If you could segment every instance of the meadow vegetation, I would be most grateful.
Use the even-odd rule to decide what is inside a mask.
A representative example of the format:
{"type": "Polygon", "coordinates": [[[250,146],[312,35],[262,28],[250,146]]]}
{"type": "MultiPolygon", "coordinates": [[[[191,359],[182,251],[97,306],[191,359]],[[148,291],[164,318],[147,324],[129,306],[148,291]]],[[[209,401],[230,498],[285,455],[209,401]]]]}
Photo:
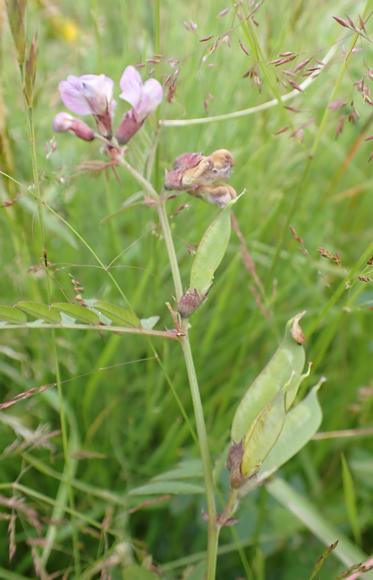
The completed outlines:
{"type": "MultiPolygon", "coordinates": [[[[370,559],[373,545],[372,364],[373,355],[372,128],[372,0],[318,0],[173,2],[169,0],[91,2],[28,0],[25,15],[29,68],[17,64],[17,39],[10,29],[7,10],[22,10],[23,1],[0,1],[0,223],[1,272],[0,341],[0,577],[18,580],[26,578],[204,579],[207,558],[206,483],[200,457],[201,421],[195,420],[196,392],[192,401],[180,340],[172,333],[177,323],[175,286],[165,243],[165,228],[153,198],[135,176],[145,176],[159,194],[176,157],[186,152],[230,151],[235,159],[230,184],[240,196],[232,208],[235,217],[231,237],[207,298],[189,319],[189,335],[198,380],[213,471],[217,512],[223,511],[229,492],[229,475],[225,466],[233,417],[246,390],[278,347],[287,321],[303,310],[306,359],[313,364],[297,395],[300,401],[323,376],[326,380],[318,391],[323,423],[314,438],[273,477],[247,494],[220,533],[216,579],[281,580],[354,578],[352,567],[370,559]],[[69,75],[104,74],[115,80],[116,123],[129,107],[119,99],[119,80],[126,66],[137,66],[143,79],[156,78],[163,85],[164,99],[129,143],[124,159],[136,172],[108,160],[98,139],[88,142],[52,130],[53,117],[63,109],[57,85],[69,75]],[[104,318],[76,318],[76,305],[88,310],[99,301],[106,305],[102,312],[125,328],[142,318],[146,333],[120,333],[101,328],[104,318]],[[67,328],[60,328],[50,313],[30,310],[30,303],[60,304],[67,328]],[[6,307],[19,303],[28,320],[10,320],[6,307]],[[126,308],[129,318],[124,324],[114,307],[126,308]]],[[[186,192],[169,193],[165,205],[185,291],[202,234],[222,210],[186,192]]]]}

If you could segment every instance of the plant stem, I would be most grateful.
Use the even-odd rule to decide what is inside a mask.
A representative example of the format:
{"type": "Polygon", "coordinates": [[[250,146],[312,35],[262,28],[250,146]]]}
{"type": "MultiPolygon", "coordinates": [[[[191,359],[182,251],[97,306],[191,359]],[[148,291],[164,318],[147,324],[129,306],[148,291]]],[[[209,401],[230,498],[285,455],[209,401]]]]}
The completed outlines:
{"type": "Polygon", "coordinates": [[[207,574],[207,580],[214,580],[216,575],[216,567],[218,543],[218,529],[216,519],[217,517],[212,470],[205,423],[201,398],[188,334],[186,334],[181,343],[190,386],[200,450],[203,467],[207,504],[208,524],[207,574]]]}
{"type": "Polygon", "coordinates": [[[219,532],[222,527],[227,524],[228,520],[233,516],[238,506],[239,499],[238,498],[238,490],[231,488],[227,503],[223,511],[220,515],[218,524],[219,532]]]}
{"type": "Polygon", "coordinates": [[[150,182],[140,173],[126,161],[122,158],[117,160],[119,164],[123,166],[143,188],[148,195],[155,200],[158,200],[159,197],[158,194],[150,182]]]}
{"type": "MultiPolygon", "coordinates": [[[[182,349],[189,382],[192,399],[197,432],[203,469],[207,503],[208,523],[207,580],[214,580],[216,575],[216,566],[218,543],[218,529],[216,519],[217,515],[216,508],[212,470],[209,450],[208,445],[207,433],[199,387],[189,338],[187,324],[183,325],[184,336],[181,341],[182,349]]],[[[171,231],[165,206],[164,201],[160,199],[157,208],[169,259],[175,290],[177,300],[180,299],[183,293],[181,277],[171,231]]]]}
{"type": "MultiPolygon", "coordinates": [[[[181,329],[184,335],[180,340],[189,382],[193,406],[204,477],[207,504],[208,522],[208,535],[207,580],[215,580],[218,543],[218,531],[216,507],[212,469],[207,437],[207,433],[199,387],[188,333],[188,326],[186,322],[181,329]]],[[[174,285],[176,301],[180,300],[183,294],[183,287],[178,262],[164,200],[155,190],[149,181],[124,160],[118,161],[138,182],[156,203],[157,211],[166,247],[174,285]]]]}
{"type": "Polygon", "coordinates": [[[173,241],[172,234],[165,206],[164,200],[160,199],[157,205],[157,210],[160,223],[162,229],[163,235],[167,250],[176,296],[176,300],[179,301],[183,294],[183,288],[177,258],[173,241]]]}
{"type": "MultiPolygon", "coordinates": [[[[280,97],[280,99],[276,98],[258,105],[229,113],[200,118],[182,119],[163,119],[159,121],[159,126],[164,127],[187,127],[191,125],[207,124],[215,122],[222,122],[231,120],[258,113],[279,105],[301,95],[303,93],[295,89],[280,97]]],[[[314,73],[299,85],[303,92],[308,88],[319,75],[322,70],[321,68],[320,71],[314,73]]],[[[338,50],[338,45],[333,45],[321,61],[324,68],[338,50]]]]}
{"type": "Polygon", "coordinates": [[[135,327],[126,327],[111,325],[92,324],[68,323],[39,323],[36,325],[32,323],[10,324],[0,326],[0,331],[20,329],[28,329],[30,330],[44,328],[42,329],[79,330],[91,330],[100,332],[106,332],[118,334],[134,334],[143,336],[156,337],[173,340],[180,340],[181,331],[170,330],[165,331],[135,327]]]}

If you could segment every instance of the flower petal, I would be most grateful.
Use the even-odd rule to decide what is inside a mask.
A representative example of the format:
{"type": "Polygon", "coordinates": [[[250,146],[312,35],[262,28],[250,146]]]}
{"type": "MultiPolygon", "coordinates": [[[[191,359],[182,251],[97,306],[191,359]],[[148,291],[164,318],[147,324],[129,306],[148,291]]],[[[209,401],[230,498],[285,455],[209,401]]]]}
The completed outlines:
{"type": "Polygon", "coordinates": [[[137,106],[141,98],[142,91],[143,85],[141,77],[139,73],[136,68],[130,65],[126,67],[124,71],[120,80],[120,88],[122,89],[122,93],[120,94],[120,98],[130,103],[133,107],[137,106]]]}
{"type": "Polygon", "coordinates": [[[74,122],[74,117],[69,114],[65,112],[59,112],[55,117],[53,121],[53,130],[57,132],[64,132],[70,130],[73,120],[74,122]]]}
{"type": "Polygon", "coordinates": [[[65,81],[61,81],[59,84],[59,90],[61,98],[65,106],[73,112],[77,114],[84,115],[92,114],[92,109],[84,95],[83,95],[79,86],[79,81],[78,77],[70,77],[65,81]]]}
{"type": "Polygon", "coordinates": [[[141,120],[143,120],[151,113],[156,109],[161,102],[163,97],[163,89],[160,83],[155,79],[150,79],[145,82],[143,86],[142,95],[139,103],[135,108],[137,117],[141,120]]]}
{"type": "Polygon", "coordinates": [[[88,91],[95,96],[96,100],[99,97],[101,101],[105,100],[108,105],[112,101],[113,89],[114,83],[112,79],[103,74],[99,75],[84,75],[80,77],[81,84],[83,89],[88,91]]]}
{"type": "Polygon", "coordinates": [[[84,75],[77,77],[72,75],[68,76],[66,81],[62,81],[59,85],[59,89],[62,101],[71,111],[77,114],[84,115],[92,114],[97,115],[105,114],[109,110],[111,110],[111,105],[113,90],[113,80],[103,74],[101,75],[84,75]]]}

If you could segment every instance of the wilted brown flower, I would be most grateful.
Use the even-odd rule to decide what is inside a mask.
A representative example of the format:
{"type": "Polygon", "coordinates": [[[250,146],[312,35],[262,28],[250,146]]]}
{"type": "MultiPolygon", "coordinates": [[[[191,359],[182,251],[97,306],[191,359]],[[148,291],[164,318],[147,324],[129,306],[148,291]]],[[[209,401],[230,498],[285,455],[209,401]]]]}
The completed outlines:
{"type": "Polygon", "coordinates": [[[200,153],[186,153],[176,158],[172,170],[166,173],[165,182],[165,189],[170,190],[185,191],[193,195],[204,199],[209,202],[217,205],[223,207],[232,199],[238,196],[233,188],[221,182],[229,178],[234,164],[234,160],[231,152],[225,149],[219,149],[207,156],[200,153]]]}

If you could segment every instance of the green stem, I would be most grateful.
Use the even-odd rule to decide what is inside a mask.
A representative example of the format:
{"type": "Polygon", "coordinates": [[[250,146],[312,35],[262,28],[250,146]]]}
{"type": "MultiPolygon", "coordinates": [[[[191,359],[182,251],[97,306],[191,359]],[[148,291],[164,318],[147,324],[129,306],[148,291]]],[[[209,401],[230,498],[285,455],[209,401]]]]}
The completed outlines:
{"type": "MultiPolygon", "coordinates": [[[[206,427],[200,393],[188,332],[188,327],[185,323],[182,329],[184,336],[180,339],[189,382],[195,418],[198,440],[203,468],[207,505],[208,521],[207,580],[215,580],[218,543],[218,529],[213,477],[206,427]]],[[[120,160],[120,164],[141,184],[147,194],[155,201],[166,247],[174,285],[176,299],[180,300],[183,294],[183,287],[178,262],[164,200],[159,196],[149,181],[147,180],[124,160],[120,160]]]]}
{"type": "Polygon", "coordinates": [[[226,525],[228,521],[234,514],[238,506],[239,499],[238,498],[238,490],[231,488],[227,503],[222,513],[220,514],[218,524],[218,531],[220,532],[221,528],[226,525]]]}
{"type": "Polygon", "coordinates": [[[92,324],[68,323],[63,324],[55,323],[47,323],[41,322],[36,325],[33,322],[17,324],[9,323],[10,324],[0,326],[0,331],[20,329],[27,329],[31,330],[36,329],[41,329],[80,330],[91,330],[102,333],[103,332],[115,333],[116,335],[127,334],[133,334],[152,337],[158,337],[173,340],[179,340],[182,333],[174,330],[165,331],[141,328],[139,327],[126,327],[111,325],[92,324]]]}
{"type": "MultiPolygon", "coordinates": [[[[154,0],[154,50],[157,55],[161,54],[161,0],[154,0]]],[[[160,164],[161,153],[159,145],[159,138],[157,144],[155,151],[154,182],[157,188],[159,188],[160,184],[161,177],[160,164]]],[[[159,122],[160,118],[160,111],[158,107],[155,113],[156,126],[158,127],[159,122]]]]}
{"type": "Polygon", "coordinates": [[[187,333],[181,343],[190,386],[195,418],[201,457],[203,466],[203,470],[206,493],[208,518],[208,537],[207,560],[207,580],[214,580],[216,575],[216,567],[218,544],[218,528],[216,519],[217,517],[212,470],[205,423],[201,398],[189,338],[187,333]]]}
{"type": "Polygon", "coordinates": [[[161,199],[157,205],[157,210],[167,250],[175,291],[177,301],[179,301],[183,294],[183,288],[177,258],[173,241],[172,234],[166,210],[164,201],[161,199]]]}
{"type": "Polygon", "coordinates": [[[150,182],[140,173],[125,160],[122,158],[117,160],[119,164],[123,166],[143,188],[146,193],[154,200],[158,200],[159,196],[158,194],[150,182]]]}
{"type": "MultiPolygon", "coordinates": [[[[185,324],[183,329],[186,334],[181,341],[182,349],[189,382],[192,399],[200,451],[203,467],[204,479],[206,492],[208,519],[208,537],[207,580],[214,580],[216,575],[216,566],[218,542],[218,530],[216,520],[216,508],[212,470],[209,450],[208,445],[207,433],[199,387],[189,338],[187,325],[185,324]]],[[[180,299],[183,293],[181,277],[171,231],[164,202],[161,199],[157,206],[159,217],[168,254],[175,290],[177,300],[180,299]]]]}
{"type": "MultiPolygon", "coordinates": [[[[164,127],[187,127],[193,125],[205,124],[228,121],[250,115],[258,113],[279,105],[279,100],[282,103],[286,102],[300,96],[316,79],[319,75],[318,71],[312,75],[300,84],[301,92],[295,89],[286,94],[283,95],[279,98],[275,98],[258,105],[240,110],[224,114],[211,116],[207,117],[187,119],[163,119],[159,121],[159,126],[164,127]]],[[[325,67],[327,63],[331,60],[338,49],[338,45],[333,45],[321,61],[325,67]]]]}

